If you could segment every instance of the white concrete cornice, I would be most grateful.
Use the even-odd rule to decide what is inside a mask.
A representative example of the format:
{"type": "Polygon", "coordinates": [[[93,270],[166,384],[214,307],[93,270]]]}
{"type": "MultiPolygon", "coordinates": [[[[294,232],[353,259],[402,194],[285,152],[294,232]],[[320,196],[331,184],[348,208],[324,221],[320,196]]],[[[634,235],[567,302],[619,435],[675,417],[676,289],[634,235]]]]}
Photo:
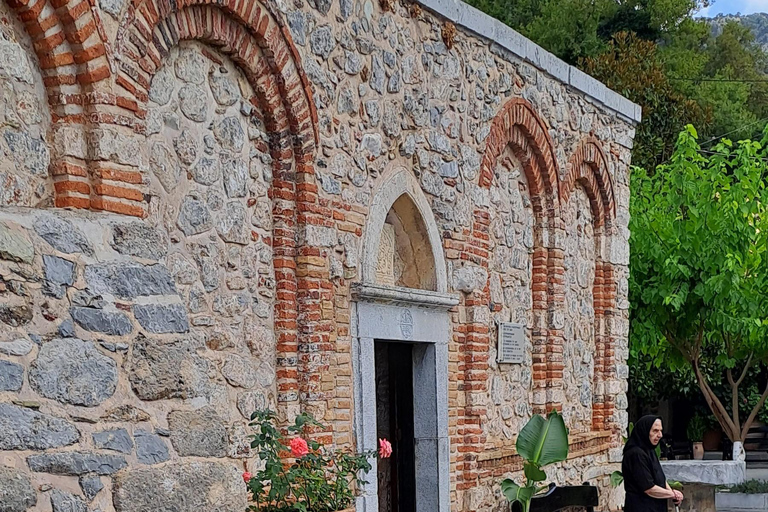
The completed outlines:
{"type": "Polygon", "coordinates": [[[602,83],[576,68],[571,66],[498,20],[459,0],[417,0],[417,2],[426,8],[464,28],[492,42],[491,50],[501,54],[508,52],[532,65],[582,93],[591,100],[625,117],[633,123],[640,123],[642,116],[641,107],[606,86],[602,83]]]}

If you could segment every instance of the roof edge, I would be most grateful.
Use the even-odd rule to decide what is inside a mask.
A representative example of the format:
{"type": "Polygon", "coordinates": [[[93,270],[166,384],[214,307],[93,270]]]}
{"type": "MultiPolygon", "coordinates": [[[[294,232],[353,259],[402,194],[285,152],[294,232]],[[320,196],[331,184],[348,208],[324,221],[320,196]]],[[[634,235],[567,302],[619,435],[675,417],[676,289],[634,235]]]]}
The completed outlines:
{"type": "Polygon", "coordinates": [[[634,123],[639,123],[643,117],[641,107],[618,93],[610,89],[601,82],[580,70],[568,64],[536,44],[505,24],[460,0],[415,0],[422,6],[482,37],[491,41],[491,50],[503,55],[507,51],[582,93],[595,102],[627,118],[634,123]]]}

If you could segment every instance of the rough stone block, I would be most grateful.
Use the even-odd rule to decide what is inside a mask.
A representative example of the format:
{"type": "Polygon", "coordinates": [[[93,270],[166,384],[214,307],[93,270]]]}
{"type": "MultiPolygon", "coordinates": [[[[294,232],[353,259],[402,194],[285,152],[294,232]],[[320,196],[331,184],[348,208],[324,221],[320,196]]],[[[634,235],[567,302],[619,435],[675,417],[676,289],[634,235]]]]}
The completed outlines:
{"type": "Polygon", "coordinates": [[[128,317],[124,313],[117,311],[112,312],[101,309],[88,308],[84,307],[74,307],[70,309],[70,314],[74,320],[81,327],[89,331],[119,336],[128,334],[134,329],[128,317]]]}
{"type": "Polygon", "coordinates": [[[37,495],[27,475],[16,469],[0,465],[0,508],[4,512],[24,512],[33,507],[37,504],[37,495]]]}
{"type": "Polygon", "coordinates": [[[34,410],[10,404],[0,404],[0,430],[3,434],[0,438],[0,450],[42,450],[66,446],[76,443],[80,438],[80,433],[74,425],[62,419],[40,413],[34,410]]]}
{"type": "Polygon", "coordinates": [[[189,462],[183,461],[157,467],[132,468],[116,476],[113,497],[116,512],[155,512],[159,510],[165,510],[177,512],[240,512],[246,508],[246,489],[242,482],[239,470],[232,465],[212,462],[189,462]]]}
{"type": "Polygon", "coordinates": [[[55,489],[51,492],[50,499],[53,512],[87,512],[87,504],[79,497],[58,489],[55,489]]]}
{"type": "Polygon", "coordinates": [[[0,223],[0,259],[20,262],[31,263],[35,255],[34,247],[25,233],[19,229],[13,229],[6,223],[0,223]]]}
{"type": "Polygon", "coordinates": [[[95,433],[92,435],[95,447],[99,448],[116,451],[127,454],[131,453],[133,449],[133,443],[130,436],[126,430],[121,428],[119,429],[109,430],[95,433]]]}
{"type": "Polygon", "coordinates": [[[36,233],[58,251],[69,254],[76,253],[83,253],[89,255],[93,255],[93,249],[90,243],[80,229],[76,228],[70,221],[48,214],[39,217],[34,225],[36,233]]]}
{"type": "Polygon", "coordinates": [[[104,487],[104,485],[99,476],[95,475],[84,475],[79,478],[79,483],[84,495],[88,501],[92,501],[104,487]]]}
{"type": "Polygon", "coordinates": [[[161,437],[144,430],[137,430],[134,435],[137,457],[140,463],[149,465],[156,464],[167,461],[170,457],[168,447],[161,437]]]}
{"type": "Polygon", "coordinates": [[[195,353],[194,346],[188,342],[179,342],[163,345],[151,340],[141,340],[134,345],[129,366],[129,379],[135,393],[141,400],[156,400],[170,398],[191,398],[205,396],[209,387],[208,373],[209,363],[195,353]]]}
{"type": "Polygon", "coordinates": [[[21,365],[0,359],[0,392],[5,391],[11,391],[15,392],[21,389],[23,382],[24,369],[21,365]]]}
{"type": "Polygon", "coordinates": [[[168,420],[171,433],[171,441],[178,454],[182,456],[223,457],[227,455],[228,441],[226,427],[221,419],[212,408],[207,407],[193,411],[173,411],[169,413],[168,420]]]}
{"type": "Polygon", "coordinates": [[[114,394],[117,383],[117,367],[115,361],[100,352],[93,343],[73,338],[71,339],[56,339],[44,344],[41,348],[37,358],[31,365],[29,376],[31,386],[44,397],[53,399],[63,403],[91,407],[99,404],[114,394]]]}
{"type": "Polygon", "coordinates": [[[181,304],[159,305],[161,304],[149,304],[145,305],[134,305],[133,312],[136,319],[143,328],[152,333],[183,333],[189,331],[189,324],[185,307],[181,304]]]}
{"type": "Polygon", "coordinates": [[[111,475],[126,467],[127,464],[123,456],[101,454],[90,452],[65,452],[61,453],[49,453],[32,455],[26,458],[31,471],[61,475],[78,476],[88,474],[111,475]]]}
{"type": "Polygon", "coordinates": [[[110,294],[122,299],[133,299],[140,296],[169,295],[176,295],[177,291],[172,277],[165,266],[158,264],[150,265],[107,263],[109,264],[87,265],[85,271],[85,277],[91,292],[98,294],[110,294]]]}
{"type": "Polygon", "coordinates": [[[114,249],[122,254],[153,260],[158,260],[164,257],[167,252],[167,242],[162,234],[157,230],[150,226],[137,222],[135,223],[115,225],[112,230],[112,237],[111,244],[114,249]]]}

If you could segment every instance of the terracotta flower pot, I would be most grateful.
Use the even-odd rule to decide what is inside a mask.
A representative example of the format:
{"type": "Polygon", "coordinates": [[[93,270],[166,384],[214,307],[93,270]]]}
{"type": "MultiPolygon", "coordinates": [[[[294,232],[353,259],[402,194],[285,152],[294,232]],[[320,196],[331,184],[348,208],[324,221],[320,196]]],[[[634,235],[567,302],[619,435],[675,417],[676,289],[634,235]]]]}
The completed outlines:
{"type": "Polygon", "coordinates": [[[699,442],[694,442],[693,445],[693,456],[694,460],[703,460],[704,454],[704,448],[703,443],[699,442]]]}

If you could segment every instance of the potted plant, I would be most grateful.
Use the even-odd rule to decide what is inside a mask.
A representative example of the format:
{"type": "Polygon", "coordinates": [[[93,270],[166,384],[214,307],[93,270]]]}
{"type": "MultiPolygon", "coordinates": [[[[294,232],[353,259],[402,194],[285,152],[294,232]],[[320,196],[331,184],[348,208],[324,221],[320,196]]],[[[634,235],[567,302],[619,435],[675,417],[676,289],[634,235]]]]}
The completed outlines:
{"type": "Polygon", "coordinates": [[[539,415],[533,416],[523,428],[518,436],[516,443],[517,453],[523,458],[524,466],[525,485],[519,485],[510,479],[506,479],[501,482],[501,489],[506,498],[512,503],[519,502],[523,512],[529,512],[532,499],[537,494],[548,489],[548,486],[541,484],[548,478],[542,468],[547,465],[563,461],[567,458],[569,446],[567,429],[562,418],[557,412],[553,410],[546,419],[539,415]]]}
{"type": "Polygon", "coordinates": [[[693,454],[694,460],[702,460],[704,455],[703,439],[707,429],[706,421],[701,415],[695,414],[690,420],[687,427],[687,436],[689,441],[693,443],[693,454]]]}
{"type": "MultiPolygon", "coordinates": [[[[250,426],[256,428],[256,433],[251,436],[251,447],[256,450],[264,468],[254,474],[247,472],[242,474],[251,496],[251,512],[331,512],[342,511],[352,506],[358,488],[366,483],[363,478],[372,467],[368,459],[377,456],[376,450],[359,453],[327,450],[323,445],[306,437],[312,428],[324,429],[310,414],[301,413],[287,430],[292,439],[288,440],[275,425],[276,416],[271,410],[262,410],[252,413],[250,426]],[[289,456],[293,458],[293,462],[288,461],[289,456]]],[[[392,454],[391,444],[385,439],[380,439],[378,456],[385,459],[392,454]]]]}

